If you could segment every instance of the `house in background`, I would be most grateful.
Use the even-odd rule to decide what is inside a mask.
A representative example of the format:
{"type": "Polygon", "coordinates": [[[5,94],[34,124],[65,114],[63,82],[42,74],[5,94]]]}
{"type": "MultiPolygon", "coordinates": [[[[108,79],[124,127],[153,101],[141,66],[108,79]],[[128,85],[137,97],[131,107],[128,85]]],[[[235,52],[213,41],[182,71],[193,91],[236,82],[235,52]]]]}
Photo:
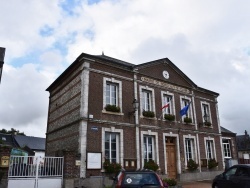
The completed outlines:
{"type": "Polygon", "coordinates": [[[32,152],[33,152],[33,155],[31,156],[39,156],[44,157],[45,155],[45,138],[37,137],[27,136],[19,135],[15,135],[14,138],[19,147],[22,148],[27,151],[32,152]]]}
{"type": "Polygon", "coordinates": [[[226,169],[232,166],[233,165],[238,164],[238,154],[236,138],[236,133],[234,133],[231,131],[221,126],[222,144],[223,154],[224,158],[225,166],[226,169]]]}
{"type": "Polygon", "coordinates": [[[11,155],[16,155],[35,156],[39,156],[44,157],[45,155],[45,138],[36,137],[28,136],[21,135],[7,134],[0,133],[0,142],[1,146],[9,147],[11,149],[10,154],[11,155]]]}
{"type": "Polygon", "coordinates": [[[250,164],[250,139],[249,135],[245,129],[245,134],[243,135],[237,135],[236,140],[237,138],[237,143],[238,153],[239,163],[244,164],[250,164]]]}
{"type": "Polygon", "coordinates": [[[188,181],[196,179],[211,179],[217,174],[224,170],[224,156],[222,148],[221,130],[218,111],[218,93],[198,86],[175,65],[167,58],[157,60],[137,65],[103,55],[92,55],[83,53],[46,89],[50,93],[49,102],[48,117],[46,139],[46,156],[64,156],[65,165],[64,170],[64,180],[68,187],[76,187],[75,183],[78,179],[82,179],[81,186],[85,186],[92,178],[94,182],[98,179],[89,177],[100,177],[104,169],[102,164],[107,161],[119,163],[126,169],[136,169],[144,167],[145,162],[153,160],[160,166],[159,173],[170,178],[177,178],[182,181],[188,181]],[[192,158],[199,166],[195,175],[188,170],[188,163],[192,158]],[[214,159],[220,163],[215,169],[209,171],[207,163],[210,159],[214,159]],[[180,114],[180,109],[188,108],[187,113],[180,114]]]}

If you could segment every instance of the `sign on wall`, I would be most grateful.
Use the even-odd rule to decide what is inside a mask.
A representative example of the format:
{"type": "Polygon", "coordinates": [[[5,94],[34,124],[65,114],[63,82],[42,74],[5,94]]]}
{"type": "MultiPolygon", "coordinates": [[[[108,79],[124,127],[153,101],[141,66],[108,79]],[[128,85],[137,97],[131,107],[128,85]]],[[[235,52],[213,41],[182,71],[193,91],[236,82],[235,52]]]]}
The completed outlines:
{"type": "Polygon", "coordinates": [[[87,169],[100,169],[102,168],[102,164],[101,160],[102,158],[102,154],[101,152],[97,153],[89,152],[87,154],[87,169]]]}

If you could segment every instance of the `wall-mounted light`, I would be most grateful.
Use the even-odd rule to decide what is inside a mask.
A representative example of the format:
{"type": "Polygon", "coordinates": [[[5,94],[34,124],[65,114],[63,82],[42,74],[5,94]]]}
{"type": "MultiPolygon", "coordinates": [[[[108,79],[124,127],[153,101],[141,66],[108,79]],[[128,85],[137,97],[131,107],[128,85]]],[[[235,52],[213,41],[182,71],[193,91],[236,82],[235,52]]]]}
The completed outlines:
{"type": "Polygon", "coordinates": [[[132,104],[133,104],[134,111],[137,111],[139,107],[139,102],[135,99],[134,99],[132,104]]]}

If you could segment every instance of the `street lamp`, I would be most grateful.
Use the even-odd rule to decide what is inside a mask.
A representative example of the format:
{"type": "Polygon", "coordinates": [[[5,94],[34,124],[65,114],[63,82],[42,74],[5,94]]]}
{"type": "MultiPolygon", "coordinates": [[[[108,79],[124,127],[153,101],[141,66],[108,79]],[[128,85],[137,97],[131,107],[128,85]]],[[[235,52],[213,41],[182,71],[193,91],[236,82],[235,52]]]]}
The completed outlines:
{"type": "Polygon", "coordinates": [[[133,103],[134,112],[138,110],[139,104],[139,102],[135,99],[134,98],[132,105],[133,103]]]}
{"type": "Polygon", "coordinates": [[[4,61],[5,52],[5,48],[0,47],[0,84],[1,82],[2,73],[4,61]]]}

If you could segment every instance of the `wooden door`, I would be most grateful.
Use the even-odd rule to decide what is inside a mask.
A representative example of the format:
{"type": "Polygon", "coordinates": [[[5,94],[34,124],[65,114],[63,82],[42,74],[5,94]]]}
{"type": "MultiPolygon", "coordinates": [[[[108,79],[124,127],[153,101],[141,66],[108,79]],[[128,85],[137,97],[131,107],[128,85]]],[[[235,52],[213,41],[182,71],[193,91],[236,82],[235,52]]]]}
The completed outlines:
{"type": "Polygon", "coordinates": [[[176,158],[176,141],[175,137],[167,137],[166,142],[166,149],[167,165],[167,173],[169,178],[176,178],[177,176],[176,158]]]}

